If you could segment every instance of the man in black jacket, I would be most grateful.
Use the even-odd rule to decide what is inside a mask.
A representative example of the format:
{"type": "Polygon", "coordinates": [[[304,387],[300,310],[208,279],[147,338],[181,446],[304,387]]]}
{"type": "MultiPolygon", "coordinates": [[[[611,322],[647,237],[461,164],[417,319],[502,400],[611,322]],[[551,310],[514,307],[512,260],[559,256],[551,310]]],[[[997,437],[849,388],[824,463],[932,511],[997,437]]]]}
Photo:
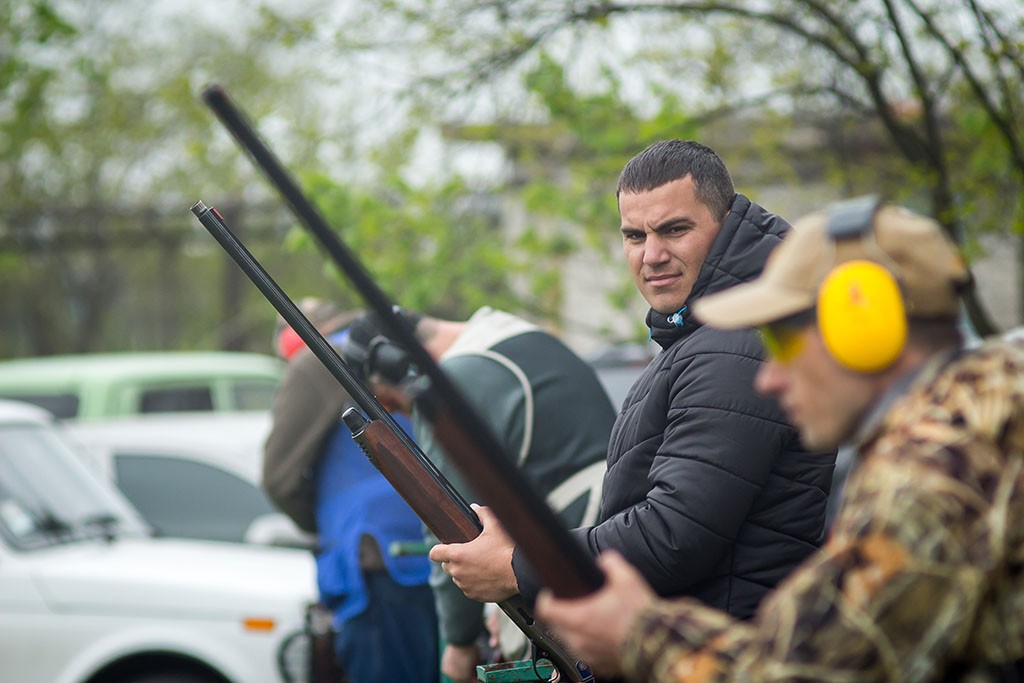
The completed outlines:
{"type": "MultiPolygon", "coordinates": [[[[790,226],[734,190],[728,171],[714,151],[695,142],[674,140],[656,143],[632,159],[621,173],[617,191],[624,250],[635,284],[651,307],[646,319],[653,338],[663,349],[629,391],[613,429],[608,451],[602,508],[597,525],[574,530],[577,537],[592,556],[613,548],[633,564],[662,596],[692,595],[739,618],[750,618],[764,595],[821,544],[834,456],[807,452],[776,402],[752,391],[753,379],[762,362],[761,344],[753,331],[723,331],[704,327],[690,315],[691,303],[700,297],[758,277],[769,254],[790,226]]],[[[470,543],[435,546],[431,553],[467,595],[479,600],[500,600],[518,591],[531,600],[540,586],[489,509],[480,509],[484,532],[470,543]]]]}

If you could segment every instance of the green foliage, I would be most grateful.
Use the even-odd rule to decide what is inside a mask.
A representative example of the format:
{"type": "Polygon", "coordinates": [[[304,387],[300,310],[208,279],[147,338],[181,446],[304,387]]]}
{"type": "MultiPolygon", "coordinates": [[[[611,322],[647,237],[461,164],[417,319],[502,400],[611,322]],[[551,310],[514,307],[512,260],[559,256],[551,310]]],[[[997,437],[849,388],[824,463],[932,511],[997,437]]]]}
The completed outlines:
{"type": "MultiPolygon", "coordinates": [[[[506,278],[525,269],[526,264],[510,251],[493,218],[472,208],[474,194],[457,178],[430,189],[415,189],[393,174],[374,189],[344,187],[323,174],[305,177],[306,187],[329,223],[337,230],[342,241],[354,251],[386,294],[404,306],[450,319],[465,319],[480,306],[515,307],[518,303],[510,293],[506,278]]],[[[300,248],[313,248],[308,241],[300,248]]]]}
{"type": "MultiPolygon", "coordinates": [[[[76,4],[38,1],[0,4],[0,186],[3,190],[0,225],[3,255],[15,255],[0,276],[3,291],[32,293],[23,297],[9,297],[0,307],[23,333],[0,344],[0,355],[134,348],[254,347],[264,351],[274,315],[256,291],[224,276],[223,256],[210,259],[212,239],[190,240],[197,227],[187,209],[199,196],[219,206],[234,204],[243,193],[259,203],[266,190],[248,190],[256,181],[254,171],[198,100],[198,88],[210,79],[225,83],[259,122],[281,102],[302,98],[302,63],[288,70],[274,58],[284,38],[254,23],[251,30],[170,14],[157,31],[145,22],[158,21],[143,0],[125,0],[112,4],[90,0],[76,4]]],[[[315,106],[306,106],[294,117],[291,139],[277,142],[296,163],[310,159],[310,146],[302,141],[310,120],[320,120],[315,106]]],[[[265,222],[253,232],[266,234],[274,229],[265,222]]]]}

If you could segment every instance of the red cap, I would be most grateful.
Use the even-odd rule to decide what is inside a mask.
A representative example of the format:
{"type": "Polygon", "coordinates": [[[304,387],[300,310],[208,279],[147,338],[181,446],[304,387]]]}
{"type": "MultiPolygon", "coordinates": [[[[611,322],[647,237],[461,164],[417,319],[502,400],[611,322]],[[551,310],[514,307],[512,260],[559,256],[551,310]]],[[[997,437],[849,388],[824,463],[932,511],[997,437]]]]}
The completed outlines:
{"type": "Polygon", "coordinates": [[[304,342],[291,326],[285,326],[278,335],[276,341],[276,350],[278,355],[285,360],[289,360],[297,353],[306,346],[304,342]]]}

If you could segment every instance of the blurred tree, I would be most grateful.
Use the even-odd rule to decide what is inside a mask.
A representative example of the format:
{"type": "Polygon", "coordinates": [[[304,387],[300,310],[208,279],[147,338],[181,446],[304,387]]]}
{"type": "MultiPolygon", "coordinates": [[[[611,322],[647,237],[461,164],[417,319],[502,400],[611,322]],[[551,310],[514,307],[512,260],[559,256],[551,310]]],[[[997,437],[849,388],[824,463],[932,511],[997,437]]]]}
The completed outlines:
{"type": "MultiPolygon", "coordinates": [[[[416,129],[376,133],[384,116],[370,92],[351,89],[360,67],[341,57],[326,63],[319,51],[321,22],[281,2],[219,4],[216,8],[170,3],[34,0],[0,6],[0,89],[0,177],[4,200],[0,209],[0,287],[11,294],[0,305],[14,332],[0,340],[0,356],[152,348],[223,348],[268,351],[273,312],[187,211],[198,197],[218,207],[269,272],[293,295],[319,294],[355,307],[361,303],[317,250],[196,96],[209,79],[226,85],[289,167],[296,172],[388,292],[403,304],[458,318],[485,303],[519,309],[531,306],[508,288],[508,275],[530,276],[525,259],[513,252],[495,227],[494,197],[453,174],[439,174],[436,181],[414,184],[407,181],[416,129]]],[[[537,295],[539,316],[546,297],[537,295]]]]}
{"type": "MultiPolygon", "coordinates": [[[[970,249],[983,229],[1020,231],[1024,213],[1020,163],[1022,53],[1019,6],[974,0],[945,3],[925,0],[613,3],[605,2],[388,0],[382,3],[278,2],[216,4],[27,0],[0,5],[0,285],[15,295],[0,302],[0,313],[18,324],[0,342],[0,355],[125,348],[266,348],[273,314],[186,211],[199,197],[227,212],[255,254],[293,295],[323,294],[358,304],[195,96],[203,83],[214,79],[229,87],[289,167],[300,171],[326,212],[398,301],[442,315],[464,316],[483,302],[527,311],[550,323],[568,316],[562,284],[563,262],[585,242],[607,258],[616,253],[613,188],[621,163],[643,146],[662,137],[700,137],[736,156],[766,178],[850,194],[880,188],[935,215],[970,249]],[[502,159],[492,174],[465,162],[495,155],[502,159]],[[507,224],[510,205],[523,214],[510,232],[507,224]],[[438,130],[441,150],[423,154],[438,130]]],[[[620,266],[599,278],[617,306],[636,299],[620,266]]],[[[983,310],[975,304],[971,312],[980,330],[988,330],[983,310]]]]}
{"type": "MultiPolygon", "coordinates": [[[[752,0],[638,2],[527,0],[388,0],[384,19],[375,9],[373,22],[348,21],[360,27],[358,36],[340,29],[335,40],[347,50],[408,49],[431,70],[421,80],[427,97],[436,97],[437,88],[452,94],[450,110],[466,109],[467,93],[483,93],[493,109],[513,99],[509,92],[522,92],[523,75],[554,54],[578,92],[592,92],[616,73],[625,100],[639,103],[641,116],[659,111],[665,102],[684,101],[697,118],[758,107],[771,119],[816,126],[833,136],[842,135],[853,143],[835,152],[841,165],[827,167],[846,193],[881,189],[894,198],[923,205],[962,244],[984,230],[1007,230],[1020,234],[1024,225],[1024,93],[1024,17],[1019,3],[990,0],[876,0],[784,0],[768,3],[752,0]],[[855,144],[875,146],[880,139],[886,146],[875,154],[865,154],[855,144]],[[397,34],[395,24],[416,27],[415,31],[397,34]],[[899,183],[879,182],[897,176],[899,183]]],[[[973,291],[964,296],[972,320],[981,334],[995,329],[973,291]]],[[[507,109],[537,120],[545,115],[521,102],[507,109]]]]}
{"type": "MultiPolygon", "coordinates": [[[[406,87],[383,98],[348,98],[345,106],[370,108],[363,116],[374,120],[361,135],[375,134],[380,140],[371,151],[358,186],[335,180],[336,172],[304,175],[329,223],[339,227],[346,242],[356,249],[389,294],[403,304],[444,317],[462,319],[484,304],[512,309],[556,329],[563,319],[561,281],[564,258],[577,248],[577,235],[540,224],[554,217],[577,220],[586,212],[607,224],[607,175],[591,163],[607,153],[607,137],[633,141],[627,133],[629,122],[616,119],[623,106],[613,95],[586,102],[566,87],[558,66],[552,62],[534,75],[536,96],[564,99],[558,127],[511,128],[501,121],[489,125],[445,124],[437,91],[425,98],[416,97],[419,84],[404,82],[406,87]],[[513,183],[526,197],[526,208],[543,217],[540,222],[527,217],[523,230],[510,229],[502,179],[486,179],[454,170],[458,163],[452,158],[478,155],[474,144],[485,139],[512,153],[513,183]],[[530,140],[530,135],[555,136],[571,132],[573,140],[601,136],[571,151],[566,158],[554,161],[542,139],[530,140]],[[415,164],[417,148],[438,126],[448,149],[435,155],[429,170],[409,170],[415,164]],[[557,191],[546,168],[558,161],[587,174],[574,176],[575,187],[557,191]],[[595,122],[582,135],[571,128],[579,112],[576,108],[601,113],[605,120],[595,122]],[[403,117],[389,123],[383,109],[402,109],[403,117]]],[[[290,236],[288,246],[315,251],[313,240],[297,229],[290,236]]],[[[265,5],[262,11],[284,23],[291,22],[265,5]]],[[[342,69],[341,86],[347,85],[354,69],[342,69]]],[[[318,14],[325,6],[314,4],[308,12],[318,14]]],[[[594,334],[609,335],[609,331],[592,327],[594,334]]],[[[315,31],[303,39],[318,41],[315,31]]],[[[356,63],[363,53],[354,49],[356,63]]]]}
{"type": "MultiPolygon", "coordinates": [[[[111,349],[244,346],[246,335],[210,335],[218,319],[238,317],[246,334],[257,321],[266,321],[267,340],[273,316],[251,296],[221,300],[209,292],[241,292],[218,281],[217,271],[234,276],[221,260],[205,261],[212,265],[198,269],[190,254],[213,243],[200,237],[188,209],[202,188],[237,204],[245,194],[250,203],[259,203],[266,194],[246,192],[255,175],[196,99],[198,87],[213,73],[244,96],[258,117],[267,118],[281,99],[299,93],[300,69],[280,69],[270,48],[254,58],[249,40],[260,43],[264,29],[256,20],[223,28],[191,17],[159,16],[159,8],[140,1],[67,3],[52,0],[2,4],[0,11],[1,46],[0,169],[3,203],[0,213],[0,286],[8,293],[3,302],[5,320],[20,321],[0,351],[3,355],[111,349]]],[[[301,141],[309,148],[300,111],[291,127],[294,155],[302,159],[301,141]]],[[[251,231],[267,234],[283,230],[283,221],[272,213],[251,231]]],[[[257,223],[260,206],[245,222],[257,223]]]]}
{"type": "MultiPolygon", "coordinates": [[[[372,188],[356,188],[341,185],[324,175],[306,176],[305,186],[330,225],[338,226],[341,239],[364,262],[386,294],[403,306],[452,319],[464,318],[483,305],[518,308],[521,303],[509,290],[506,283],[508,275],[525,270],[525,262],[509,251],[497,223],[498,216],[489,196],[476,194],[457,179],[450,179],[440,186],[416,189],[396,175],[385,177],[372,188]]],[[[317,249],[313,238],[297,227],[290,235],[289,246],[294,249],[317,249]]],[[[357,307],[361,305],[359,297],[349,294],[345,302],[357,307]]],[[[344,283],[343,274],[333,271],[333,276],[344,283]]]]}

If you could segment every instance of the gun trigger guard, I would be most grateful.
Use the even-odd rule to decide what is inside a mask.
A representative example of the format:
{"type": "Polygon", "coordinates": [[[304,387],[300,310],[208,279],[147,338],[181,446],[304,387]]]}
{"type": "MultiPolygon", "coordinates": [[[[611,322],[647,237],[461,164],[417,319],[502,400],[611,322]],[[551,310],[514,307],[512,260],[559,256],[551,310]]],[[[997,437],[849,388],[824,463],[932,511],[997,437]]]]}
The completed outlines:
{"type": "MultiPolygon", "coordinates": [[[[547,652],[540,649],[536,643],[531,641],[531,662],[534,670],[534,674],[537,679],[541,681],[541,676],[537,668],[537,662],[542,659],[554,663],[547,652]]],[[[578,660],[574,662],[575,672],[579,677],[579,683],[595,683],[595,679],[593,674],[585,663],[578,660]]],[[[549,683],[560,683],[566,680],[562,671],[556,665],[553,668],[552,678],[548,679],[549,683]]]]}

